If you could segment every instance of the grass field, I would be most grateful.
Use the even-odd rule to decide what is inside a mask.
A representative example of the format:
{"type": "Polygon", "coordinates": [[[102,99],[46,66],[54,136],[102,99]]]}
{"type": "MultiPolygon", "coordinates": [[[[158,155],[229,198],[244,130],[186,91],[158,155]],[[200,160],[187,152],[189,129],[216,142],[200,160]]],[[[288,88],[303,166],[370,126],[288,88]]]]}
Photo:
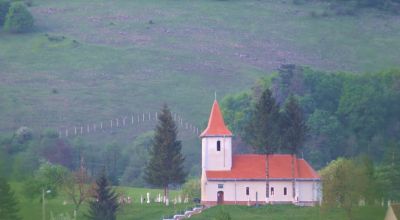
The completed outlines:
{"type": "MultiPolygon", "coordinates": [[[[175,205],[171,202],[169,207],[158,203],[140,204],[140,198],[142,194],[145,199],[147,191],[148,193],[149,191],[152,198],[158,197],[159,192],[162,196],[162,190],[138,188],[122,187],[117,187],[117,192],[131,197],[133,200],[132,204],[123,206],[118,215],[118,220],[148,220],[159,219],[163,216],[169,216],[195,206],[192,203],[175,205]]],[[[35,200],[29,200],[22,196],[20,191],[21,189],[21,184],[13,183],[12,186],[16,193],[18,200],[19,200],[20,214],[23,220],[37,220],[42,219],[42,204],[39,200],[39,198],[35,200]]],[[[74,207],[72,202],[64,195],[62,194],[53,199],[46,200],[46,213],[47,219],[50,219],[50,212],[55,216],[62,214],[67,214],[72,216],[74,207]],[[64,204],[65,201],[68,204],[64,204]]],[[[87,212],[87,204],[83,204],[78,215],[78,219],[85,219],[83,215],[87,212]]],[[[170,196],[172,199],[179,195],[180,191],[170,190],[170,196]]]]}
{"type": "MultiPolygon", "coordinates": [[[[221,206],[209,208],[202,213],[191,218],[194,220],[213,220],[216,215],[222,210],[229,213],[233,220],[253,219],[262,220],[333,220],[344,219],[347,217],[342,209],[327,210],[323,210],[318,207],[299,207],[288,205],[280,205],[253,207],[228,205],[230,206],[221,206]]],[[[133,199],[133,203],[122,207],[118,215],[118,220],[151,220],[159,219],[163,216],[169,216],[188,209],[195,206],[192,204],[177,204],[176,206],[171,203],[169,207],[157,203],[145,204],[140,204],[140,197],[142,194],[145,198],[147,192],[150,192],[152,198],[157,197],[159,193],[162,195],[162,190],[154,189],[123,187],[118,187],[116,192],[129,196],[133,199]]],[[[42,205],[39,199],[33,200],[26,199],[21,193],[21,183],[13,182],[12,187],[15,191],[19,201],[20,213],[23,220],[37,220],[42,219],[42,205]]],[[[71,201],[62,192],[59,196],[53,199],[46,200],[46,211],[47,219],[50,219],[50,212],[55,216],[68,213],[71,217],[74,207],[71,201]]],[[[354,220],[372,220],[383,219],[386,209],[381,207],[357,207],[354,212],[354,220]]],[[[87,204],[83,204],[78,215],[78,219],[85,219],[83,215],[87,212],[87,204]]],[[[173,198],[179,195],[180,191],[170,190],[170,197],[173,198]]]]}
{"type": "Polygon", "coordinates": [[[131,112],[152,111],[158,110],[163,102],[169,103],[172,109],[199,126],[206,120],[215,90],[220,96],[251,87],[257,78],[274,70],[282,63],[294,63],[308,65],[319,69],[334,70],[374,71],[399,65],[400,29],[399,17],[368,11],[353,17],[348,16],[313,19],[309,12],[320,9],[318,5],[294,5],[286,1],[224,1],[208,0],[194,1],[122,0],[114,1],[100,0],[96,1],[82,0],[60,1],[36,0],[30,9],[36,20],[36,32],[22,35],[11,35],[0,31],[0,104],[1,130],[10,131],[24,125],[34,128],[53,127],[93,122],[120,116],[131,112]]]}
{"type": "MultiPolygon", "coordinates": [[[[273,206],[247,207],[248,206],[222,206],[214,207],[206,210],[201,214],[190,219],[197,220],[212,220],[220,211],[228,212],[233,220],[251,219],[264,220],[339,220],[343,220],[347,218],[343,210],[338,209],[327,211],[322,210],[318,207],[299,207],[288,205],[275,205],[273,206]]],[[[383,219],[385,215],[385,208],[379,207],[363,207],[361,208],[356,208],[354,212],[354,220],[374,220],[383,219]]]]}

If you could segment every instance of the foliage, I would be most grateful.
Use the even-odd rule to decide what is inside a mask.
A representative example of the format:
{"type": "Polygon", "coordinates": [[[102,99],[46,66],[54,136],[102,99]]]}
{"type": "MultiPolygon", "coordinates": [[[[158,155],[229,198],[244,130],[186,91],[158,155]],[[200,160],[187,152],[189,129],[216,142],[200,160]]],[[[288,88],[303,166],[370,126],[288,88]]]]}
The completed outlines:
{"type": "Polygon", "coordinates": [[[10,2],[7,0],[0,0],[0,27],[4,25],[5,19],[10,7],[10,2]]]}
{"type": "MultiPolygon", "coordinates": [[[[352,157],[365,153],[377,163],[381,162],[387,146],[390,141],[399,142],[400,122],[400,115],[394,112],[400,112],[400,103],[396,100],[400,99],[399,85],[400,81],[400,70],[395,69],[376,73],[355,74],[349,73],[330,73],[297,66],[287,66],[280,68],[279,72],[272,81],[272,95],[282,103],[287,103],[291,93],[295,96],[304,112],[304,118],[305,124],[308,129],[307,135],[301,151],[314,167],[319,168],[324,166],[328,162],[340,156],[352,157]]],[[[242,111],[234,106],[242,100],[230,99],[230,104],[223,107],[224,112],[232,112],[236,115],[247,114],[247,108],[242,111]]],[[[242,126],[236,130],[241,130],[244,136],[251,137],[253,131],[242,126]]],[[[241,124],[250,124],[253,120],[243,117],[241,124]]],[[[256,100],[257,94],[253,93],[250,97],[252,103],[256,100]]],[[[285,110],[281,110],[279,114],[284,115],[285,110]]],[[[248,141],[252,138],[246,138],[247,143],[254,145],[248,141]]]]}
{"type": "Polygon", "coordinates": [[[74,210],[74,214],[78,212],[81,205],[83,203],[90,197],[93,191],[90,179],[84,166],[82,161],[82,164],[79,170],[73,172],[68,174],[68,175],[63,176],[63,180],[62,186],[63,184],[63,190],[67,195],[73,202],[75,206],[74,210]]]}
{"type": "Polygon", "coordinates": [[[349,220],[353,218],[354,207],[362,200],[367,201],[374,201],[377,197],[371,193],[375,192],[375,181],[373,171],[373,167],[369,166],[363,159],[355,160],[340,158],[332,162],[323,169],[320,172],[323,183],[322,190],[323,188],[323,205],[326,207],[340,207],[344,209],[349,220]]]}
{"type": "Polygon", "coordinates": [[[168,184],[182,184],[185,180],[186,174],[183,166],[184,158],[181,152],[181,142],[177,140],[177,128],[167,105],[164,105],[158,118],[159,122],[155,130],[153,145],[150,152],[150,159],[147,164],[145,173],[146,177],[145,178],[148,183],[159,187],[163,187],[165,191],[163,195],[167,196],[168,184]]]}
{"type": "Polygon", "coordinates": [[[282,145],[292,154],[297,154],[304,143],[306,138],[307,129],[304,116],[303,111],[297,100],[293,96],[289,96],[288,100],[284,107],[284,111],[282,112],[280,117],[281,121],[280,124],[282,135],[283,142],[282,145]]]}
{"type": "Polygon", "coordinates": [[[19,220],[20,218],[18,212],[19,211],[18,204],[13,191],[11,190],[10,186],[7,182],[6,179],[0,177],[0,219],[5,220],[19,220]]]}
{"type": "Polygon", "coordinates": [[[138,136],[131,145],[133,147],[128,148],[124,154],[125,155],[130,155],[128,164],[122,176],[122,184],[126,185],[130,185],[138,187],[142,187],[146,185],[144,178],[144,173],[147,162],[149,158],[149,152],[153,137],[155,132],[151,131],[138,136]]]}
{"type": "Polygon", "coordinates": [[[55,165],[48,162],[43,162],[35,173],[34,177],[26,180],[23,187],[23,191],[25,196],[30,199],[39,198],[43,190],[51,192],[46,197],[52,198],[57,197],[59,189],[63,186],[65,176],[69,175],[69,171],[64,167],[59,165],[55,165]]]}
{"type": "Polygon", "coordinates": [[[280,146],[280,138],[279,134],[280,130],[279,119],[280,121],[279,112],[279,107],[275,100],[272,96],[272,92],[268,88],[263,91],[261,96],[255,106],[252,112],[251,118],[246,125],[246,134],[244,138],[247,142],[253,146],[255,151],[265,153],[271,153],[275,152],[277,147],[280,146]]]}
{"type": "Polygon", "coordinates": [[[387,200],[396,201],[400,201],[400,159],[399,161],[400,154],[400,143],[391,142],[387,148],[387,149],[383,163],[377,167],[376,174],[378,183],[377,184],[381,189],[382,194],[381,196],[387,200]]]}
{"type": "Polygon", "coordinates": [[[32,30],[33,29],[34,21],[33,17],[29,11],[26,7],[24,3],[18,2],[14,2],[16,3],[12,3],[7,14],[6,19],[4,25],[4,29],[7,31],[15,33],[19,33],[28,32],[32,30]]]}
{"type": "Polygon", "coordinates": [[[92,220],[115,220],[117,212],[119,208],[116,194],[109,184],[108,180],[107,180],[105,172],[103,171],[96,181],[96,186],[95,193],[93,197],[92,201],[89,202],[89,211],[87,217],[92,220]]]}
{"type": "Polygon", "coordinates": [[[196,179],[191,179],[186,182],[182,187],[182,194],[189,197],[189,199],[200,198],[201,194],[201,190],[200,179],[196,179]]]}

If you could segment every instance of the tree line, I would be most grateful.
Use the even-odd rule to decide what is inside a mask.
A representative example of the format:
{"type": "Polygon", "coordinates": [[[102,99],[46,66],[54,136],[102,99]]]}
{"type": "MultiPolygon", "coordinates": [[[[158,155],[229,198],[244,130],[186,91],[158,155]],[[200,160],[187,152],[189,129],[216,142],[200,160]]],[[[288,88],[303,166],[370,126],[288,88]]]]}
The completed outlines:
{"type": "Polygon", "coordinates": [[[320,172],[323,180],[324,198],[324,204],[343,207],[351,220],[353,207],[361,201],[370,205],[390,200],[400,200],[400,175],[399,171],[400,139],[398,135],[400,131],[400,70],[392,70],[375,73],[356,74],[343,72],[333,73],[313,70],[309,68],[293,65],[282,65],[278,72],[270,74],[260,79],[252,89],[225,97],[221,105],[228,125],[235,134],[236,152],[282,153],[301,154],[317,169],[323,168],[320,172]]]}

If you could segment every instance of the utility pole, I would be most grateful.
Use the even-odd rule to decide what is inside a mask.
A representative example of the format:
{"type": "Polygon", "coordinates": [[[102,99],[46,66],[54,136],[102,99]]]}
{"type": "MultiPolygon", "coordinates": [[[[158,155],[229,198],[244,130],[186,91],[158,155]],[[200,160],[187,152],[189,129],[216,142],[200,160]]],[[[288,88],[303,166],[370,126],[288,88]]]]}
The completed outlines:
{"type": "Polygon", "coordinates": [[[45,192],[43,187],[42,190],[42,219],[45,220],[46,219],[45,214],[45,192]]]}

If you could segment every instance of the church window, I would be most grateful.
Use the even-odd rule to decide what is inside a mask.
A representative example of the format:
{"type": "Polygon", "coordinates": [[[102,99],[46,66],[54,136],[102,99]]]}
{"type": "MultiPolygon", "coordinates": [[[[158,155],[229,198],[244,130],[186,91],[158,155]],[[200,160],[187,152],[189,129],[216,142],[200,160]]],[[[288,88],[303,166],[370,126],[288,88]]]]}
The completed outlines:
{"type": "Polygon", "coordinates": [[[249,187],[246,187],[246,195],[249,195],[249,187]]]}
{"type": "Polygon", "coordinates": [[[284,187],[284,195],[287,195],[287,189],[288,188],[284,187]]]}
{"type": "Polygon", "coordinates": [[[219,141],[217,141],[217,151],[220,151],[221,149],[221,142],[219,141]]]}
{"type": "Polygon", "coordinates": [[[224,184],[218,184],[218,188],[221,189],[224,187],[224,184]]]}
{"type": "Polygon", "coordinates": [[[271,187],[271,196],[275,195],[274,194],[274,187],[271,187]]]}

